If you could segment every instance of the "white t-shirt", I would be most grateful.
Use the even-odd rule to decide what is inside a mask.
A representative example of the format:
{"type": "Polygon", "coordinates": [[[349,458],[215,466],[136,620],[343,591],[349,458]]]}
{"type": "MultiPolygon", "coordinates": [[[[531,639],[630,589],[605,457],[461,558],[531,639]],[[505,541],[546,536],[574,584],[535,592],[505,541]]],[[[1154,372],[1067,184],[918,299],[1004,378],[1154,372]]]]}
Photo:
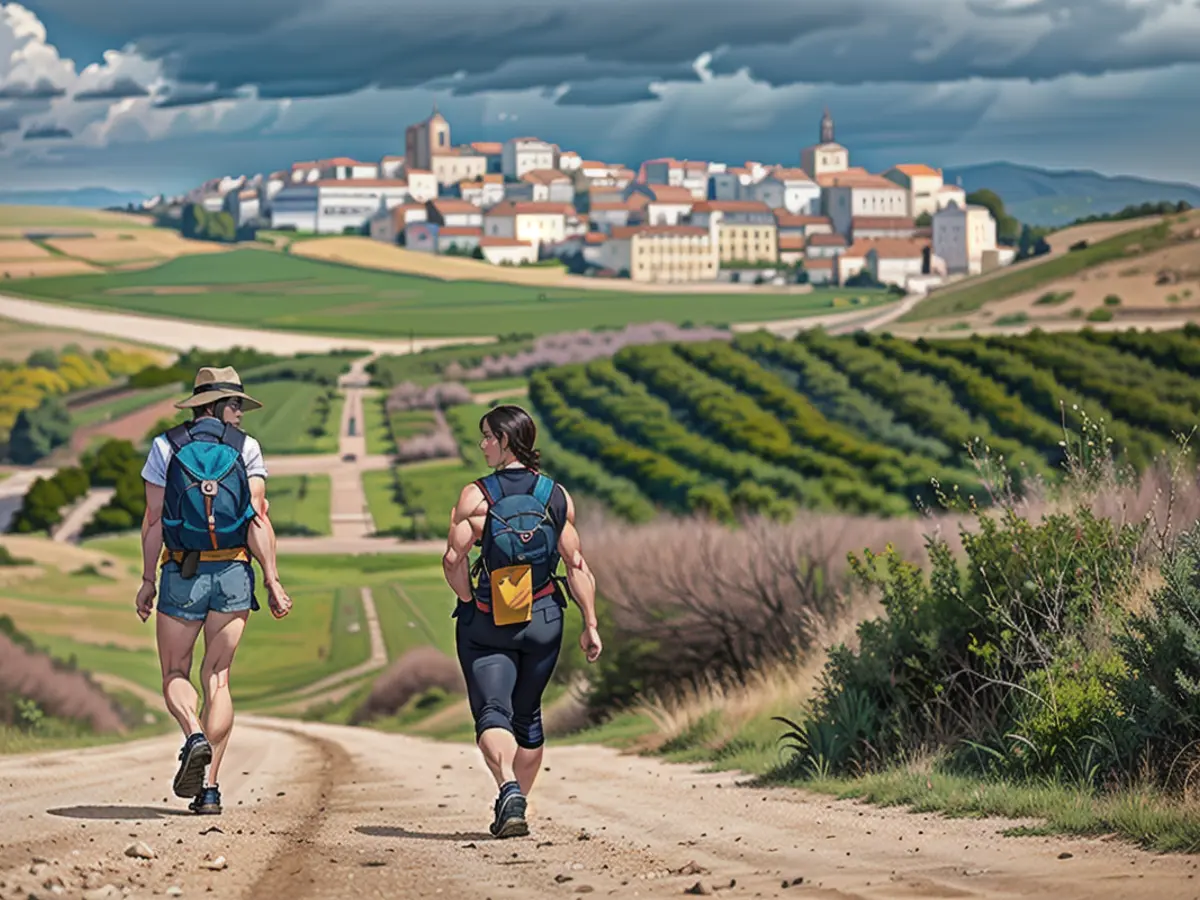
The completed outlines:
{"type": "MultiPolygon", "coordinates": [[[[174,451],[165,434],[156,437],[152,443],[147,459],[141,473],[142,477],[146,482],[159,487],[165,486],[168,465],[173,455],[174,451]]],[[[256,439],[247,435],[243,444],[242,457],[248,477],[259,476],[265,479],[268,475],[261,448],[256,439]]]]}

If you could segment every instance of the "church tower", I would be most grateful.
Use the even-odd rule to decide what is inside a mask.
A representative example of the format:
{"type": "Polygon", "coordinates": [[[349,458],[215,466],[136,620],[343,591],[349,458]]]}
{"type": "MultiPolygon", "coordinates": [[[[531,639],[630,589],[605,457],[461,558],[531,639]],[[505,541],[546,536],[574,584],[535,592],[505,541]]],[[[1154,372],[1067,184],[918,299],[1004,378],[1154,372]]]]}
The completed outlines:
{"type": "Polygon", "coordinates": [[[828,144],[835,143],[834,121],[827,107],[820,122],[820,131],[819,144],[828,144]]]}

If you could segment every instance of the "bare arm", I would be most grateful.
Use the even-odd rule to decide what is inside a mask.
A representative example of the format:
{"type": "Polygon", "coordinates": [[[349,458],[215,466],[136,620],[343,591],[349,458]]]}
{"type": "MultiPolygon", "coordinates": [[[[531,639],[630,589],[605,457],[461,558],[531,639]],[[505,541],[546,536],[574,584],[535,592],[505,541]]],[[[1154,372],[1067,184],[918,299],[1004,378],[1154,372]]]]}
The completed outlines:
{"type": "Polygon", "coordinates": [[[276,554],[276,536],[267,514],[268,506],[266,495],[266,480],[258,475],[249,479],[251,499],[256,515],[248,531],[247,541],[248,549],[261,566],[264,580],[264,586],[271,587],[279,582],[276,554]]]}
{"type": "Polygon", "coordinates": [[[581,610],[586,628],[597,628],[595,608],[595,579],[582,553],[580,536],[574,524],[575,512],[573,501],[564,487],[563,491],[567,506],[567,521],[559,538],[558,548],[560,555],[567,567],[567,581],[573,598],[581,610]]]}
{"type": "Polygon", "coordinates": [[[145,482],[146,507],[141,527],[141,537],[143,561],[143,581],[155,585],[163,544],[161,521],[165,488],[145,482]]]}
{"type": "Polygon", "coordinates": [[[469,552],[479,535],[482,525],[480,518],[486,511],[486,501],[477,485],[473,483],[464,488],[452,513],[446,549],[443,558],[443,570],[448,584],[461,602],[468,602],[473,598],[469,567],[469,552]]]}

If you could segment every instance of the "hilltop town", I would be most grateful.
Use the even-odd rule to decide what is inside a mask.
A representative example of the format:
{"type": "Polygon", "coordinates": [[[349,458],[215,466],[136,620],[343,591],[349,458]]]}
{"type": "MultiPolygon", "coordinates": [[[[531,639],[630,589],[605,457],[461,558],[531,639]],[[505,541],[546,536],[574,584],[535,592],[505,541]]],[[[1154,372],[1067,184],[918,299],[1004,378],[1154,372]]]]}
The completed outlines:
{"type": "Polygon", "coordinates": [[[581,274],[659,283],[700,283],[718,280],[763,283],[805,282],[815,285],[888,284],[916,293],[1012,262],[1014,250],[997,244],[997,223],[988,208],[969,204],[962,187],[944,183],[942,171],[923,164],[900,163],[879,174],[851,164],[849,149],[835,141],[834,122],[828,110],[821,120],[818,142],[801,150],[795,167],[748,161],[742,165],[664,158],[643,161],[636,172],[622,165],[584,159],[578,153],[534,137],[516,137],[503,142],[452,143],[450,124],[435,108],[429,118],[406,129],[404,154],[369,162],[342,157],[293,163],[289,171],[213,179],[171,202],[158,197],[147,206],[167,207],[176,218],[187,203],[231,216],[236,226],[319,235],[359,234],[416,252],[474,257],[498,265],[532,265],[559,260],[581,274]]]}

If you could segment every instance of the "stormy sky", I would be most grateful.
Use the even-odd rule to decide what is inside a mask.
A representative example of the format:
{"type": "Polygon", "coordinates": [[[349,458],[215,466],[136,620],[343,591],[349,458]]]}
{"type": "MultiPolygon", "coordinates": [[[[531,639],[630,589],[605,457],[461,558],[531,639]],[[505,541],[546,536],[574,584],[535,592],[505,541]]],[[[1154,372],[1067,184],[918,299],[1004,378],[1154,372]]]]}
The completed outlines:
{"type": "Polygon", "coordinates": [[[877,170],[900,161],[950,166],[997,160],[1200,182],[1200,30],[1200,0],[611,0],[595,4],[570,0],[404,0],[209,0],[204,5],[142,0],[0,0],[0,188],[101,187],[175,192],[211,176],[282,169],[293,161],[339,155],[368,159],[403,151],[404,126],[425,117],[435,102],[451,122],[455,142],[536,134],[591,158],[632,164],[652,156],[797,163],[799,148],[814,141],[822,109],[828,105],[854,162],[877,170]]]}

